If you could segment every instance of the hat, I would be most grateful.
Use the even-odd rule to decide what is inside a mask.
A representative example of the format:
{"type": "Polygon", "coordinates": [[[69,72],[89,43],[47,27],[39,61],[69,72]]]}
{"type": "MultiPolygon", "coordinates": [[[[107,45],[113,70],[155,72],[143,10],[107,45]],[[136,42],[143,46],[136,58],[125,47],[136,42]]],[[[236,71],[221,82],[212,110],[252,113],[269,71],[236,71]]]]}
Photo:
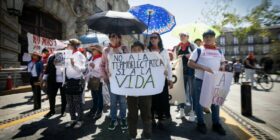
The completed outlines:
{"type": "Polygon", "coordinates": [[[90,46],[91,51],[92,50],[96,50],[100,52],[101,54],[102,52],[102,47],[99,45],[93,45],[95,46],[90,46]]]}
{"type": "Polygon", "coordinates": [[[68,44],[75,47],[78,47],[81,43],[79,40],[74,38],[75,39],[69,39],[69,43],[68,44]]]}
{"type": "Polygon", "coordinates": [[[39,52],[35,51],[29,54],[34,55],[36,55],[40,57],[42,56],[39,52]]]}
{"type": "Polygon", "coordinates": [[[183,35],[188,36],[189,36],[189,33],[187,32],[183,32],[179,33],[179,36],[183,35]]]}
{"type": "Polygon", "coordinates": [[[212,30],[208,30],[203,33],[203,37],[210,35],[208,36],[214,36],[215,38],[215,32],[212,30]]]}

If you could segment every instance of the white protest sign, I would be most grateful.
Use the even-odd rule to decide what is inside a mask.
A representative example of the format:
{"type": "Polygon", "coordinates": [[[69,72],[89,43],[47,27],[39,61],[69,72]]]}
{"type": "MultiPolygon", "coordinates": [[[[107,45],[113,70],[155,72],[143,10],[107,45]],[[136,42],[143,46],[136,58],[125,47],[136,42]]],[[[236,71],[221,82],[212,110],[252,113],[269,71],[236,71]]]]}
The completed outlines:
{"type": "Polygon", "coordinates": [[[164,71],[165,67],[163,62],[159,53],[130,53],[128,54],[116,54],[110,55],[109,62],[109,69],[111,74],[110,79],[110,86],[112,93],[120,95],[137,96],[155,95],[162,92],[164,87],[165,79],[164,71]]]}
{"type": "Polygon", "coordinates": [[[56,39],[50,39],[43,37],[38,36],[30,33],[27,33],[28,43],[28,52],[30,53],[37,52],[41,53],[44,48],[53,50],[65,48],[66,46],[63,42],[56,39]]]}
{"type": "Polygon", "coordinates": [[[228,72],[224,72],[218,71],[213,74],[206,72],[205,71],[204,76],[201,91],[200,99],[199,103],[204,107],[210,107],[212,103],[213,104],[222,106],[229,92],[233,76],[233,73],[228,72]]]}
{"type": "Polygon", "coordinates": [[[56,66],[65,66],[66,60],[67,59],[69,59],[71,57],[72,53],[72,51],[70,50],[61,50],[57,51],[54,51],[55,59],[54,61],[56,62],[56,66]]]}
{"type": "Polygon", "coordinates": [[[186,98],[184,85],[184,81],[183,68],[182,59],[179,58],[171,62],[172,66],[172,76],[173,88],[168,90],[171,97],[170,103],[175,104],[173,103],[178,103],[178,104],[187,102],[186,101],[186,98]]]}

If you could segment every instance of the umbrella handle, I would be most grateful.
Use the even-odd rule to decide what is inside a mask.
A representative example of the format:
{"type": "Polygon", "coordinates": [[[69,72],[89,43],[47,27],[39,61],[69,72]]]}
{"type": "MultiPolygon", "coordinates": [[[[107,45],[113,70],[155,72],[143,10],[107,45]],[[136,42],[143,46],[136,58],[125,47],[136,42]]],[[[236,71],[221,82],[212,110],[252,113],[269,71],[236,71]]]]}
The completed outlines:
{"type": "MultiPolygon", "coordinates": [[[[152,11],[148,11],[149,15],[148,13],[148,23],[147,34],[149,34],[149,27],[151,15],[152,11]]],[[[146,42],[148,38],[148,35],[146,35],[146,40],[145,38],[146,42]]],[[[148,47],[148,44],[147,45],[148,47]]]]}

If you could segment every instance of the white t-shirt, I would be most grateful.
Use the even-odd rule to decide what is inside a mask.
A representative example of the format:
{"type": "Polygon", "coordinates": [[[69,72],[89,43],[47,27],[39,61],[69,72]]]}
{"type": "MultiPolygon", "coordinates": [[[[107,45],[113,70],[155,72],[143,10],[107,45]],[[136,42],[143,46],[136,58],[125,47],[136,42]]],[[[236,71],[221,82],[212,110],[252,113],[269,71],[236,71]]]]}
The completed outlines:
{"type": "MultiPolygon", "coordinates": [[[[197,62],[196,63],[201,65],[209,67],[212,71],[219,71],[220,65],[221,67],[221,62],[224,62],[225,60],[224,56],[219,50],[207,49],[203,48],[205,47],[201,47],[201,53],[197,62]]],[[[203,79],[204,73],[205,72],[199,69],[195,69],[195,77],[199,79],[203,79]]],[[[194,63],[197,59],[198,57],[198,53],[196,48],[192,54],[191,53],[190,59],[194,61],[194,63]]]]}
{"type": "Polygon", "coordinates": [[[70,59],[66,59],[66,75],[68,79],[81,79],[83,77],[83,73],[86,69],[86,57],[80,52],[78,51],[76,52],[70,56],[71,59],[72,57],[74,61],[74,65],[72,65],[70,59]]]}

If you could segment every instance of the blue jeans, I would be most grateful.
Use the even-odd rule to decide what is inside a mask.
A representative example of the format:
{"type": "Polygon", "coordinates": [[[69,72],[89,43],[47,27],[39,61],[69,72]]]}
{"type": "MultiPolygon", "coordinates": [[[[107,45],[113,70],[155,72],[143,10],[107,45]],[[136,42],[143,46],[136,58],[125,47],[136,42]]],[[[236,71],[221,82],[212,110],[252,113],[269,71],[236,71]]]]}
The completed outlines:
{"type": "MultiPolygon", "coordinates": [[[[193,100],[192,98],[194,97],[192,97],[194,93],[193,82],[194,84],[194,76],[189,76],[191,75],[184,74],[184,86],[185,90],[186,102],[189,101],[191,105],[192,109],[194,107],[193,104],[193,100]]],[[[185,104],[180,104],[179,106],[180,108],[184,108],[185,104]]]]}
{"type": "MultiPolygon", "coordinates": [[[[201,90],[202,85],[203,81],[204,80],[196,79],[195,77],[194,88],[195,92],[193,97],[194,101],[195,110],[197,117],[197,123],[200,124],[204,124],[204,121],[203,108],[200,104],[199,102],[201,90]]],[[[212,116],[212,120],[213,124],[219,124],[219,119],[220,121],[219,114],[219,106],[217,105],[212,104],[211,106],[212,116]]]]}
{"type": "Polygon", "coordinates": [[[126,102],[126,97],[121,95],[119,95],[112,93],[110,88],[110,84],[108,84],[108,87],[110,95],[110,112],[111,120],[114,121],[117,119],[117,104],[119,104],[120,112],[120,117],[121,119],[125,119],[126,117],[126,111],[127,107],[126,102]]]}
{"type": "Polygon", "coordinates": [[[102,84],[100,85],[98,90],[91,90],[92,98],[93,98],[92,102],[93,100],[93,105],[91,111],[93,114],[94,116],[94,114],[98,114],[102,113],[103,107],[103,101],[102,88],[102,84]]]}

